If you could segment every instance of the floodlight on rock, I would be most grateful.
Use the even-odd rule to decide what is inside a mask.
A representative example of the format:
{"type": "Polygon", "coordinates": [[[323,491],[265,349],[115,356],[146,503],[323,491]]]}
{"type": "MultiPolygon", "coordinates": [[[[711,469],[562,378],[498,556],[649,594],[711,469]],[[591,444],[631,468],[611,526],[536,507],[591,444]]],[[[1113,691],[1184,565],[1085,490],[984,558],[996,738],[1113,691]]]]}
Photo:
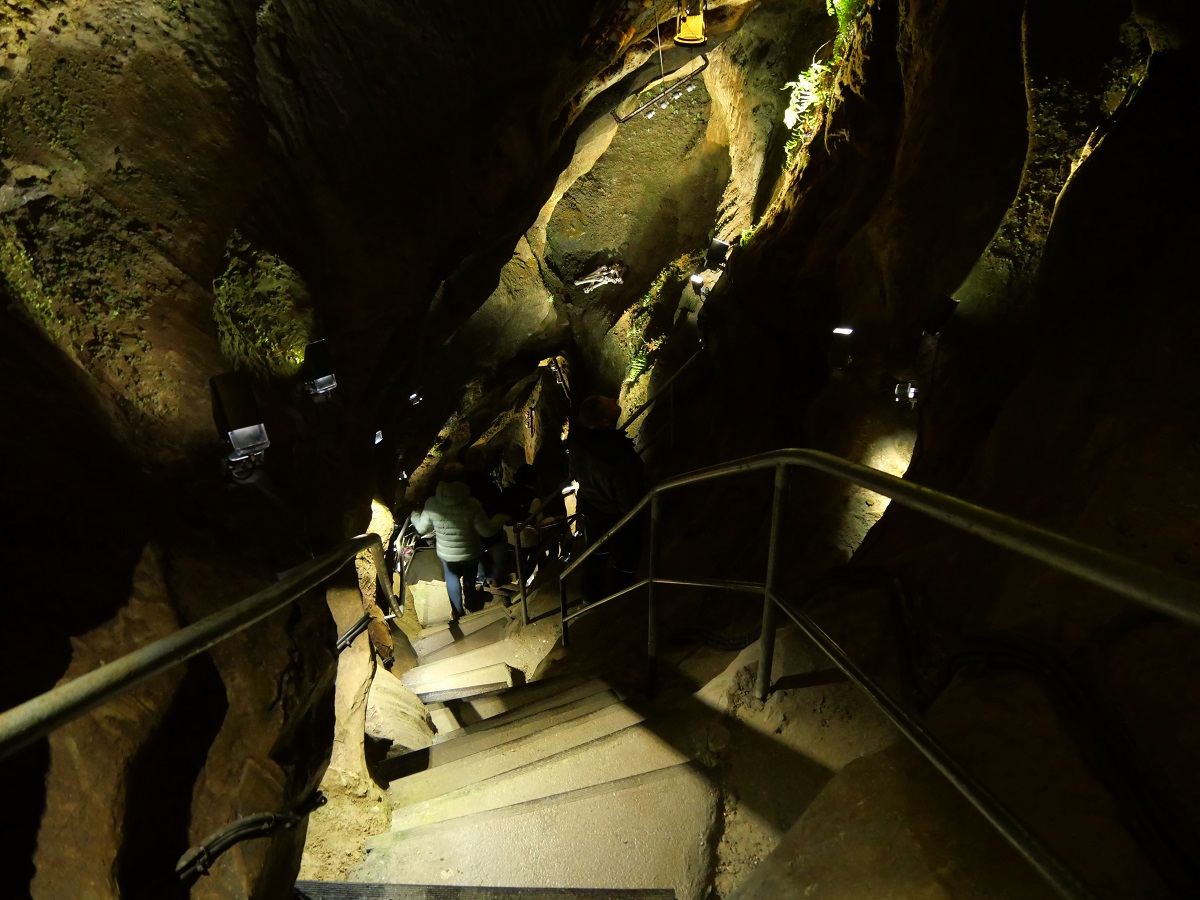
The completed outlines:
{"type": "Polygon", "coordinates": [[[830,347],[830,365],[837,369],[846,369],[852,361],[851,348],[854,329],[848,326],[840,326],[833,329],[833,336],[830,347]]]}
{"type": "Polygon", "coordinates": [[[933,337],[939,336],[942,331],[955,311],[958,307],[958,301],[948,295],[938,295],[923,324],[923,333],[933,337]]]}
{"type": "Polygon", "coordinates": [[[337,380],[334,371],[332,353],[325,339],[306,344],[303,363],[301,367],[301,376],[304,389],[316,400],[326,399],[337,386],[337,380]]]}
{"type": "Polygon", "coordinates": [[[241,372],[229,372],[210,378],[210,390],[214,422],[227,447],[224,460],[226,473],[237,481],[247,477],[263,462],[265,451],[271,444],[248,375],[241,372]]]}
{"type": "Polygon", "coordinates": [[[705,257],[704,264],[704,269],[714,269],[723,267],[725,263],[728,253],[730,247],[730,243],[714,238],[711,243],[705,257]]]}

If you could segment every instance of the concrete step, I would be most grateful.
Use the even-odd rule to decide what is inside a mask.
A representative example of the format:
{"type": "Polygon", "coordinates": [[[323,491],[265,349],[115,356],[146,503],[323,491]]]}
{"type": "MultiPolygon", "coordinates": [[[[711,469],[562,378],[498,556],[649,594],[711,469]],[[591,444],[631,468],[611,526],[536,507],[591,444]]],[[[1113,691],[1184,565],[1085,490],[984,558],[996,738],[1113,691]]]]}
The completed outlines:
{"type": "Polygon", "coordinates": [[[522,687],[517,690],[500,695],[464,700],[457,704],[456,716],[463,725],[462,732],[447,736],[446,739],[458,738],[503,725],[608,689],[608,685],[601,681],[573,677],[561,679],[551,679],[522,687]],[[484,713],[482,720],[471,720],[471,716],[478,716],[484,713]]]}
{"type": "Polygon", "coordinates": [[[411,680],[405,684],[425,702],[440,702],[504,690],[513,686],[512,669],[504,663],[497,663],[492,665],[453,674],[411,680]]]}
{"type": "Polygon", "coordinates": [[[400,678],[405,685],[411,687],[418,684],[505,662],[512,652],[504,640],[497,643],[492,643],[434,662],[423,663],[403,673],[400,678]]]}
{"type": "Polygon", "coordinates": [[[431,625],[423,628],[414,635],[410,636],[410,643],[419,658],[423,658],[473,634],[497,621],[510,621],[508,610],[497,606],[474,613],[469,613],[453,623],[445,622],[431,625]]]}
{"type": "Polygon", "coordinates": [[[676,895],[672,889],[641,889],[623,890],[580,888],[531,888],[393,884],[377,884],[342,882],[297,881],[294,886],[296,900],[675,900],[676,895]]]}
{"type": "Polygon", "coordinates": [[[430,767],[439,767],[478,753],[487,752],[516,740],[520,740],[579,718],[620,702],[620,696],[615,692],[604,688],[602,683],[598,683],[599,690],[555,706],[531,712],[510,722],[470,733],[455,734],[456,740],[448,740],[430,750],[430,767]]]}
{"type": "Polygon", "coordinates": [[[600,785],[593,785],[448,822],[369,838],[367,859],[350,873],[351,880],[543,887],[603,887],[610,891],[648,886],[675,891],[680,900],[702,900],[710,866],[710,837],[717,819],[717,793],[704,777],[687,765],[675,765],[600,785]]]}
{"type": "Polygon", "coordinates": [[[615,733],[643,721],[643,717],[633,710],[618,703],[615,696],[598,695],[591,700],[609,700],[609,704],[581,714],[565,723],[516,738],[507,742],[392,782],[388,789],[388,797],[394,810],[429,801],[473,785],[477,788],[487,786],[489,780],[539,762],[615,733]]]}
{"type": "Polygon", "coordinates": [[[461,725],[452,709],[439,702],[426,703],[427,710],[435,731],[435,735],[446,735],[454,731],[461,730],[461,725]]]}
{"type": "Polygon", "coordinates": [[[505,637],[510,621],[507,617],[498,617],[484,627],[465,636],[424,656],[418,656],[419,664],[422,665],[451,658],[493,643],[502,642],[505,637]]]}
{"type": "Polygon", "coordinates": [[[588,743],[575,746],[518,769],[464,787],[431,800],[393,810],[392,831],[398,832],[443,821],[447,821],[651,772],[687,761],[686,757],[645,728],[633,725],[588,743]]]}

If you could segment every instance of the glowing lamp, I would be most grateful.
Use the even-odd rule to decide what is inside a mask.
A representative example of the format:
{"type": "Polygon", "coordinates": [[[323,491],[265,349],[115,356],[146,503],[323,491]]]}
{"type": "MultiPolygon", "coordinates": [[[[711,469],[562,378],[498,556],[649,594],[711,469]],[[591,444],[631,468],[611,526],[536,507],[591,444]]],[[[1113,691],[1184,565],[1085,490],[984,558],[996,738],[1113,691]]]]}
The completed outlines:
{"type": "Polygon", "coordinates": [[[320,340],[307,345],[304,352],[304,361],[300,371],[305,390],[315,398],[322,398],[337,387],[337,381],[334,372],[332,353],[326,341],[320,340]]]}
{"type": "Polygon", "coordinates": [[[713,269],[723,267],[730,247],[730,243],[714,238],[711,242],[704,261],[704,269],[713,269]]]}
{"type": "Polygon", "coordinates": [[[923,324],[923,332],[930,336],[938,336],[941,332],[958,306],[958,301],[951,297],[944,295],[938,295],[923,324]]]}
{"type": "Polygon", "coordinates": [[[262,462],[263,456],[270,443],[263,420],[248,377],[243,372],[230,372],[210,378],[210,390],[214,422],[228,449],[225,459],[227,473],[237,479],[246,477],[262,462]]]}
{"type": "Polygon", "coordinates": [[[833,329],[833,336],[830,347],[830,363],[835,369],[846,369],[852,361],[851,349],[853,328],[846,326],[841,326],[833,329]]]}

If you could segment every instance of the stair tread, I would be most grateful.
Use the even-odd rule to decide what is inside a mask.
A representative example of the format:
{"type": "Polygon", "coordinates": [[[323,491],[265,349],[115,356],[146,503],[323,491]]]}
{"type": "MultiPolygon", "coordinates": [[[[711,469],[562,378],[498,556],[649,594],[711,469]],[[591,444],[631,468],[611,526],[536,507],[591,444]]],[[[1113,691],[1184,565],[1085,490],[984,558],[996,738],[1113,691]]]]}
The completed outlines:
{"type": "Polygon", "coordinates": [[[517,769],[416,804],[393,810],[392,831],[399,831],[564,793],[637,775],[685,762],[687,758],[641,725],[632,725],[587,743],[575,746],[517,769]]]}
{"type": "Polygon", "coordinates": [[[567,725],[582,717],[620,702],[620,697],[614,691],[604,690],[565,704],[540,711],[507,724],[464,736],[458,740],[444,742],[430,751],[430,768],[438,768],[481,753],[495,752],[509,747],[512,743],[530,740],[550,729],[567,725]]]}
{"type": "Polygon", "coordinates": [[[493,691],[506,690],[513,686],[512,670],[505,662],[406,685],[424,701],[444,701],[493,691]]]}
{"type": "Polygon", "coordinates": [[[503,620],[498,618],[484,627],[435,650],[426,654],[417,656],[421,665],[455,657],[480,647],[504,640],[510,620],[506,616],[503,620]]]}
{"type": "Polygon", "coordinates": [[[443,649],[498,621],[506,622],[511,620],[508,610],[499,606],[493,606],[475,613],[469,613],[452,623],[444,622],[433,624],[423,628],[410,638],[410,643],[420,658],[443,649]]]}
{"type": "MultiPolygon", "coordinates": [[[[467,736],[507,726],[523,719],[551,709],[571,703],[610,689],[606,683],[597,679],[572,681],[571,685],[551,691],[547,690],[554,682],[539,682],[504,696],[521,702],[508,711],[478,722],[464,723],[462,729],[435,741],[441,743],[452,740],[460,740],[467,736]]],[[[460,712],[459,721],[464,720],[460,712]]]]}
{"type": "Polygon", "coordinates": [[[400,679],[407,685],[425,682],[507,661],[513,654],[512,648],[502,639],[435,662],[424,662],[404,672],[400,679]]]}
{"type": "Polygon", "coordinates": [[[434,799],[472,785],[479,787],[486,785],[489,779],[508,774],[640,723],[644,718],[635,711],[619,704],[613,696],[611,704],[585,710],[577,717],[552,727],[529,734],[501,745],[488,747],[479,753],[474,753],[392,782],[388,789],[388,796],[395,809],[434,799]]]}
{"type": "Polygon", "coordinates": [[[650,886],[674,890],[678,896],[702,896],[710,870],[711,841],[718,806],[716,790],[692,766],[683,764],[522,804],[403,832],[377,835],[367,840],[367,859],[351,871],[352,879],[421,883],[437,880],[474,885],[606,887],[614,897],[617,889],[650,886]]]}

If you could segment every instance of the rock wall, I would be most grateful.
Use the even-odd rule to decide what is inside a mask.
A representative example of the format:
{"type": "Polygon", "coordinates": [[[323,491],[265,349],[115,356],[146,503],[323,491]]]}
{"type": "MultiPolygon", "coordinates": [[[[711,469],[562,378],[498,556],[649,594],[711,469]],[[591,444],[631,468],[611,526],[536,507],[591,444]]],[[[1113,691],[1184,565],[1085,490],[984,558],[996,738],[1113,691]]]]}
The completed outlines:
{"type": "MultiPolygon", "coordinates": [[[[881,413],[895,380],[916,377],[922,385],[916,454],[908,477],[1187,576],[1194,561],[1193,483],[1195,371],[1180,343],[1192,329],[1193,275],[1183,248],[1195,239],[1196,189],[1188,155],[1196,70],[1183,3],[1136,10],[1159,50],[1144,69],[1144,39],[1131,22],[1129,5],[900,3],[869,3],[838,90],[799,172],[708,302],[715,378],[694,396],[693,415],[725,425],[715,442],[706,426],[696,432],[690,457],[671,461],[680,468],[793,442],[857,457],[872,438],[896,428],[881,413]],[[964,279],[960,306],[936,343],[919,333],[938,293],[952,293],[964,279]],[[854,359],[844,373],[829,372],[829,329],[838,324],[854,325],[854,359]]],[[[893,504],[853,560],[901,576],[912,602],[897,612],[881,591],[842,591],[813,605],[814,614],[900,696],[916,696],[930,729],[1102,896],[1173,896],[1185,890],[1194,866],[1182,844],[1197,828],[1194,629],[953,532],[893,504]],[[869,639],[855,623],[899,615],[893,637],[869,639]]],[[[793,487],[787,583],[798,593],[837,558],[819,547],[844,491],[800,476],[793,487]]],[[[913,803],[907,826],[944,815],[903,788],[871,786],[865,773],[844,772],[833,791],[869,790],[881,805],[913,803]]],[[[758,521],[748,491],[694,500],[687,516],[721,510],[721,521],[758,521]]],[[[913,889],[969,890],[957,879],[992,865],[963,851],[954,876],[931,872],[913,889]]],[[[838,827],[837,814],[817,803],[801,823],[810,835],[838,827]]],[[[840,888],[864,893],[872,875],[864,868],[840,888]]]]}

